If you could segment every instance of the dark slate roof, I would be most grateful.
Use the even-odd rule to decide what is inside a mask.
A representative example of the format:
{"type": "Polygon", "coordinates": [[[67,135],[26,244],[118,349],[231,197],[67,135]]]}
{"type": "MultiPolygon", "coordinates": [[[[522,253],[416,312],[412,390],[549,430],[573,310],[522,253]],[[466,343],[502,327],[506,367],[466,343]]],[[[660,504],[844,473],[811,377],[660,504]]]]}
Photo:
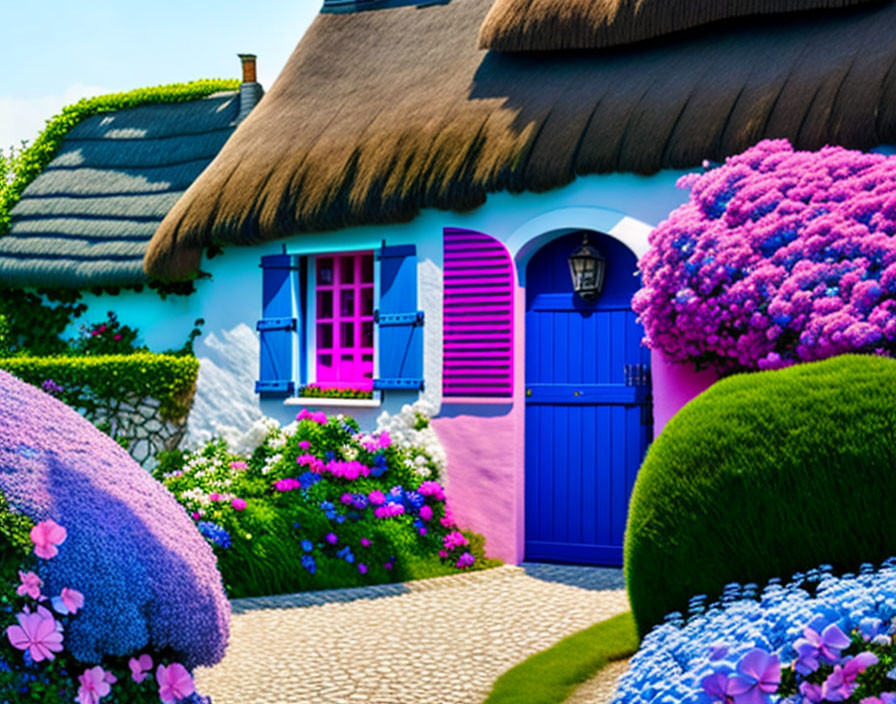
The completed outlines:
{"type": "Polygon", "coordinates": [[[224,145],[234,130],[240,102],[236,93],[225,93],[187,103],[157,104],[93,116],[70,130],[53,162],[29,185],[13,210],[10,233],[0,239],[0,286],[121,286],[146,282],[142,262],[149,241],[163,218],[224,145]]]}

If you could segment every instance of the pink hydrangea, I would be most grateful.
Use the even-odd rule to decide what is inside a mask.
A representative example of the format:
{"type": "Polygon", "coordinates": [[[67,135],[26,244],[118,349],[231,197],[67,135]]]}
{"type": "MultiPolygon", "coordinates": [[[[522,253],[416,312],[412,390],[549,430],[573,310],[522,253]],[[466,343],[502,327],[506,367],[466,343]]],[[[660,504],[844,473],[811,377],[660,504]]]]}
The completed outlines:
{"type": "Polygon", "coordinates": [[[300,449],[307,450],[310,448],[310,442],[306,440],[303,440],[298,442],[298,446],[300,449]]]}
{"type": "Polygon", "coordinates": [[[463,534],[458,531],[452,531],[442,538],[445,549],[449,551],[455,548],[468,545],[468,541],[463,534]]]}
{"type": "Polygon", "coordinates": [[[371,504],[377,506],[381,505],[385,503],[385,496],[383,492],[379,490],[374,490],[368,493],[368,499],[371,504]]]}
{"type": "Polygon", "coordinates": [[[434,500],[442,502],[445,501],[445,495],[443,487],[437,481],[424,481],[417,491],[424,496],[431,496],[434,500]]]}
{"type": "Polygon", "coordinates": [[[405,510],[404,505],[393,503],[389,503],[377,507],[374,511],[375,516],[382,519],[394,517],[404,514],[405,510]]]}
{"type": "Polygon", "coordinates": [[[319,458],[311,454],[304,454],[297,457],[297,464],[308,467],[309,471],[316,473],[320,473],[323,472],[325,465],[319,458]]]}
{"type": "Polygon", "coordinates": [[[433,511],[431,507],[427,505],[423,505],[419,511],[419,515],[422,520],[427,522],[431,520],[433,516],[433,511]]]}
{"type": "Polygon", "coordinates": [[[679,186],[692,190],[689,202],[677,209],[650,234],[650,249],[639,262],[643,285],[632,301],[646,331],[645,343],[676,361],[690,361],[712,366],[721,374],[739,370],[776,368],[850,352],[893,355],[896,343],[896,158],[826,146],[818,152],[795,151],[786,140],[766,140],[702,175],[692,174],[680,180],[679,186]]]}
{"type": "Polygon", "coordinates": [[[456,563],[456,567],[460,569],[465,569],[473,565],[475,561],[475,557],[469,552],[464,552],[458,559],[456,563]]]}
{"type": "Polygon", "coordinates": [[[387,430],[383,430],[380,434],[378,439],[378,443],[379,447],[384,449],[390,447],[392,443],[391,436],[387,430]]]}
{"type": "Polygon", "coordinates": [[[327,415],[323,412],[311,412],[304,408],[296,416],[296,421],[308,420],[323,425],[327,423],[327,415]]]}
{"type": "Polygon", "coordinates": [[[277,491],[282,492],[297,490],[301,488],[301,484],[296,478],[285,478],[274,482],[274,487],[277,491]]]}
{"type": "Polygon", "coordinates": [[[362,476],[368,476],[370,473],[370,468],[357,461],[349,461],[331,460],[324,466],[323,471],[331,474],[334,476],[349,480],[355,480],[362,476]]]}
{"type": "Polygon", "coordinates": [[[234,498],[231,503],[232,506],[235,510],[240,511],[244,510],[247,506],[246,500],[239,498],[234,498]]]}
{"type": "Polygon", "coordinates": [[[234,461],[230,463],[230,467],[235,470],[246,470],[248,467],[247,463],[243,461],[234,461]]]}

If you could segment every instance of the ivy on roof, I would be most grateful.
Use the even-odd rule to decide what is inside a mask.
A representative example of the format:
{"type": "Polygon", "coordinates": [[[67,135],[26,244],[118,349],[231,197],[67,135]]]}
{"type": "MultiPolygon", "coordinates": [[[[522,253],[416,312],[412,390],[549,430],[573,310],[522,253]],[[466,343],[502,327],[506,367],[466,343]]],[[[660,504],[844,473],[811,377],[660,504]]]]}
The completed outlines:
{"type": "Polygon", "coordinates": [[[10,182],[0,181],[0,237],[8,232],[10,225],[10,213],[27,187],[49,164],[55,156],[68,132],[85,119],[97,114],[138,107],[150,104],[186,102],[204,98],[218,92],[239,90],[240,81],[236,79],[206,79],[183,83],[177,83],[82,99],[76,103],[66,107],[58,114],[48,120],[45,128],[33,143],[17,155],[17,167],[15,176],[10,182]]]}

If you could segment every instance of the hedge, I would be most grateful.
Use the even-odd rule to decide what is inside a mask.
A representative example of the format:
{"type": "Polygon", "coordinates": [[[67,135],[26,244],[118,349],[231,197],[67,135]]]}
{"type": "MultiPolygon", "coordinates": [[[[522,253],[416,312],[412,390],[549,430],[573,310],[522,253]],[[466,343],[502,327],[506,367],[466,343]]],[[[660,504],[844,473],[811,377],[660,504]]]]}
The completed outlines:
{"type": "Polygon", "coordinates": [[[896,360],[874,356],[846,355],[780,370],[736,375],[720,381],[683,408],[669,423],[651,447],[637,477],[631,498],[624,550],[626,581],[632,610],[641,636],[672,611],[686,612],[690,598],[702,594],[714,600],[729,582],[765,584],[772,577],[785,577],[827,563],[840,573],[856,570],[862,562],[878,563],[896,553],[896,533],[891,529],[896,482],[896,360]]]}
{"type": "Polygon", "coordinates": [[[82,121],[96,114],[137,107],[149,104],[187,102],[203,98],[217,92],[238,90],[240,83],[237,79],[206,79],[183,83],[169,84],[83,99],[62,109],[60,113],[48,120],[45,128],[33,143],[19,154],[16,177],[8,183],[0,179],[0,236],[6,233],[10,225],[10,213],[26,188],[51,162],[69,131],[82,121]]]}
{"type": "Polygon", "coordinates": [[[77,408],[86,408],[89,414],[91,404],[115,402],[125,397],[158,399],[161,417],[166,420],[177,421],[187,416],[195,388],[199,365],[195,357],[158,354],[143,352],[128,355],[64,356],[41,357],[21,356],[0,358],[0,367],[24,381],[49,391],[71,406],[77,408]]]}

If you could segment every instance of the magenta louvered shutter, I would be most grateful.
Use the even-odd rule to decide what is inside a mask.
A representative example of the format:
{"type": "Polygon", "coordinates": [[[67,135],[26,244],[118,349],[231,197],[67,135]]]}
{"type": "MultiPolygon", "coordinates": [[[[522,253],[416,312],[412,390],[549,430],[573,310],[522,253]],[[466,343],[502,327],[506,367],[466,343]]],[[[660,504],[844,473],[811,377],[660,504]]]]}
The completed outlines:
{"type": "Polygon", "coordinates": [[[488,235],[468,230],[445,228],[444,233],[444,293],[443,396],[511,397],[513,390],[513,304],[514,282],[512,262],[504,245],[488,235]]]}

